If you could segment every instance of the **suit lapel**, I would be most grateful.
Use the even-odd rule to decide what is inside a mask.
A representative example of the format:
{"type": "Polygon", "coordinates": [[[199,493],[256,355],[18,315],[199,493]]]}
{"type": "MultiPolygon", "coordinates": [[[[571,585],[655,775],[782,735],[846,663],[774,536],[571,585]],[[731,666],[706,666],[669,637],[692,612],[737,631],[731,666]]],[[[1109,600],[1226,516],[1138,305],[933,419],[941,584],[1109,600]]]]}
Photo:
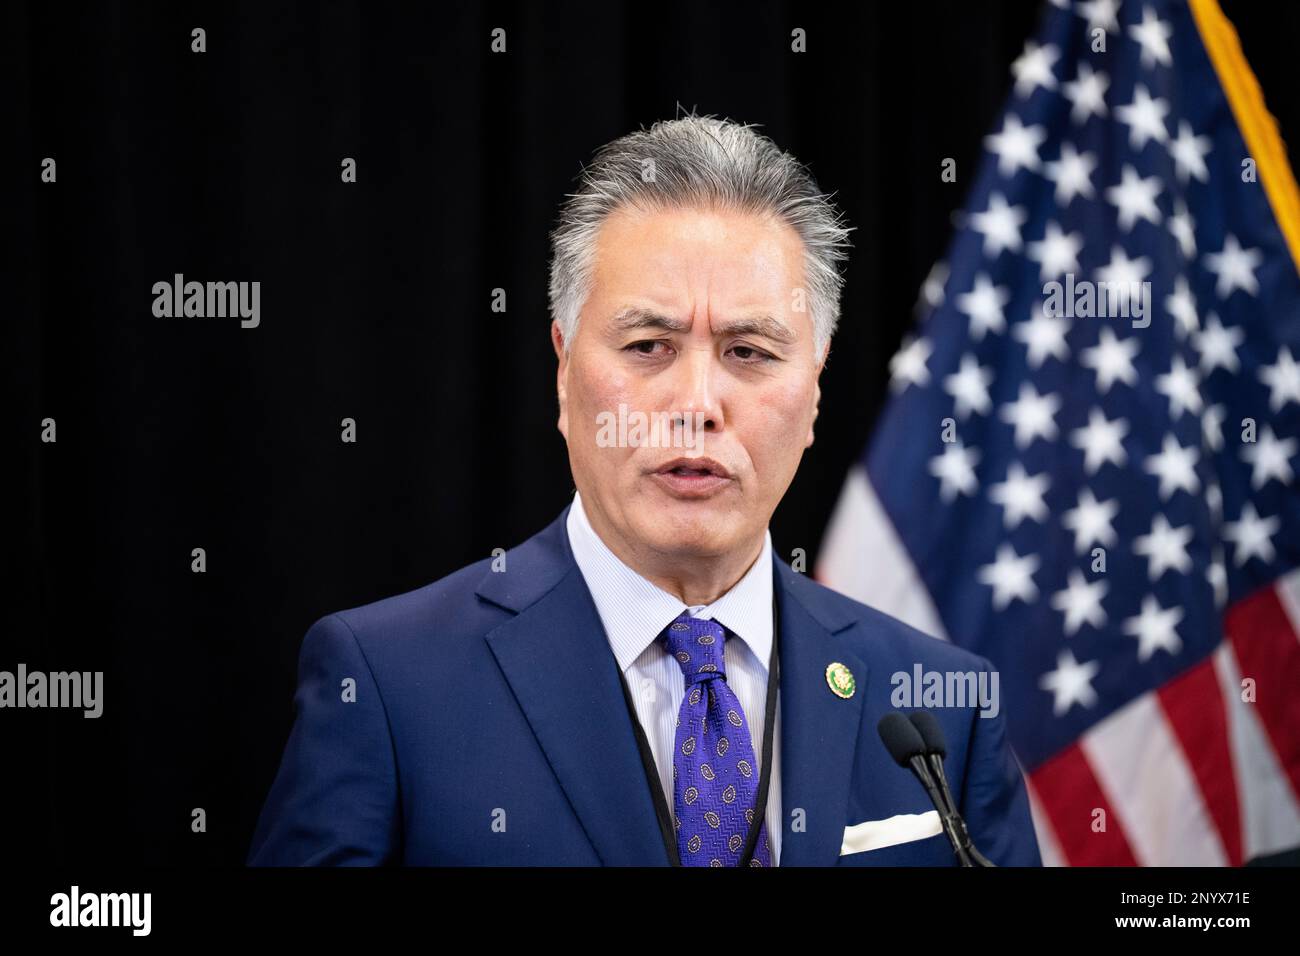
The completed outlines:
{"type": "Polygon", "coordinates": [[[486,635],[487,642],[599,858],[604,865],[669,865],[622,687],[622,679],[587,586],[569,550],[566,527],[567,508],[549,528],[506,554],[506,571],[486,575],[477,592],[483,597],[518,613],[486,635]]]}
{"type": "MultiPolygon", "coordinates": [[[[604,865],[669,865],[623,692],[621,676],[589,592],[568,547],[567,509],[547,529],[506,554],[506,571],[486,574],[476,593],[516,614],[486,635],[487,642],[599,858],[604,865]]],[[[830,866],[837,862],[847,816],[848,794],[859,739],[868,668],[837,634],[851,625],[854,618],[828,600],[816,585],[774,556],[774,576],[780,626],[780,657],[782,801],[786,822],[795,808],[802,808],[805,831],[792,833],[784,821],[780,866],[830,866]],[[857,681],[857,690],[848,700],[835,696],[826,681],[826,667],[834,661],[848,666],[857,681]]]]}
{"type": "Polygon", "coordinates": [[[847,817],[848,795],[860,733],[868,666],[849,650],[837,633],[848,627],[853,619],[827,602],[816,586],[775,557],[780,635],[781,746],[783,831],[779,866],[831,866],[837,862],[847,817]],[[832,692],[826,678],[826,667],[835,661],[848,666],[858,684],[852,697],[845,700],[832,692]],[[790,832],[789,822],[795,808],[804,810],[805,832],[790,832]]]}

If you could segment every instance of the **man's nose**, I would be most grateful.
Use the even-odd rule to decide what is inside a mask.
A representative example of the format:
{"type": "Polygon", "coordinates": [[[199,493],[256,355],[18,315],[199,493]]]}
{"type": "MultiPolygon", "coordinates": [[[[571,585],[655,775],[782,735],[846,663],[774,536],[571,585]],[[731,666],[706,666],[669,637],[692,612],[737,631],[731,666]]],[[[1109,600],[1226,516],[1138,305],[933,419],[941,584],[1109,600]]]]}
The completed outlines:
{"type": "Polygon", "coordinates": [[[711,431],[721,430],[724,423],[721,392],[725,387],[723,372],[712,349],[708,346],[683,349],[671,370],[671,392],[666,396],[668,410],[685,416],[689,425],[711,431]]]}

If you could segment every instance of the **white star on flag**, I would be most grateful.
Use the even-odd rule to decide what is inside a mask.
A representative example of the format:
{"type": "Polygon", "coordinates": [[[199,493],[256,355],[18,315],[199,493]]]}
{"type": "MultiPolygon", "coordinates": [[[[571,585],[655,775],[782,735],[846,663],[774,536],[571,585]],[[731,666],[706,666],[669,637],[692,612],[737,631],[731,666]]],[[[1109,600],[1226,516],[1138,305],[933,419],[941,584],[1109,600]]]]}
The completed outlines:
{"type": "Polygon", "coordinates": [[[1194,222],[1185,204],[1181,198],[1175,198],[1174,203],[1174,214],[1168,218],[1168,229],[1178,243],[1181,254],[1190,261],[1196,254],[1196,246],[1194,232],[1194,222]]]}
{"type": "Polygon", "coordinates": [[[1037,170],[1040,165],[1038,149],[1047,136],[1046,131],[1040,126],[1025,127],[1014,114],[1007,114],[1002,131],[996,134],[987,135],[984,140],[986,149],[998,156],[999,173],[1010,178],[1019,168],[1037,170]]]}
{"type": "Polygon", "coordinates": [[[1117,541],[1117,535],[1112,523],[1119,511],[1118,501],[1112,500],[1099,503],[1091,489],[1085,487],[1080,490],[1076,506],[1065,513],[1061,522],[1065,528],[1074,532],[1076,553],[1085,554],[1095,543],[1109,548],[1117,541]]]}
{"type": "Polygon", "coordinates": [[[1186,573],[1192,566],[1191,558],[1186,549],[1193,539],[1194,531],[1190,526],[1173,528],[1164,514],[1157,512],[1153,518],[1150,532],[1135,539],[1133,552],[1148,559],[1148,570],[1150,581],[1157,581],[1168,569],[1186,573]]]}
{"type": "Polygon", "coordinates": [[[979,450],[974,448],[966,449],[959,440],[945,444],[943,452],[929,461],[930,473],[940,479],[940,496],[943,501],[951,502],[959,495],[973,495],[979,486],[974,471],[974,467],[979,458],[979,450]]]}
{"type": "Polygon", "coordinates": [[[1222,430],[1226,417],[1225,405],[1217,404],[1207,407],[1202,417],[1202,441],[1211,452],[1218,452],[1222,447],[1224,442],[1222,430]]]}
{"type": "Polygon", "coordinates": [[[891,359],[889,368],[891,377],[890,387],[895,393],[903,391],[908,385],[926,386],[931,379],[927,363],[933,350],[927,339],[908,337],[891,359]]]}
{"type": "Polygon", "coordinates": [[[980,273],[975,278],[973,290],[957,297],[957,308],[971,319],[970,333],[973,340],[981,341],[987,332],[1003,332],[1006,326],[1003,309],[1010,300],[1010,292],[1006,288],[994,286],[986,273],[980,273]]]}
{"type": "Polygon", "coordinates": [[[1096,374],[1098,391],[1105,395],[1117,380],[1131,386],[1135,384],[1138,376],[1133,361],[1140,349],[1140,343],[1136,337],[1117,338],[1110,326],[1102,326],[1098,344],[1082,350],[1080,354],[1080,363],[1085,367],[1093,369],[1096,374]]]}
{"type": "Polygon", "coordinates": [[[1265,518],[1259,515],[1254,502],[1247,501],[1237,521],[1225,523],[1223,527],[1223,538],[1234,545],[1234,564],[1241,567],[1253,557],[1265,562],[1271,562],[1276,554],[1271,538],[1281,527],[1280,519],[1276,516],[1265,518]]]}
{"type": "Polygon", "coordinates": [[[1068,357],[1068,349],[1066,339],[1069,323],[1066,318],[1048,315],[1044,309],[1038,308],[1029,321],[1017,323],[1012,327],[1011,336],[1026,345],[1028,352],[1027,360],[1032,368],[1038,368],[1043,364],[1047,357],[1051,356],[1063,361],[1068,357]]]}
{"type": "Polygon", "coordinates": [[[1056,669],[1045,674],[1040,678],[1039,687],[1053,694],[1053,713],[1058,717],[1077,704],[1086,708],[1095,706],[1098,696],[1090,683],[1100,670],[1100,666],[1094,661],[1079,663],[1067,648],[1059,652],[1056,669]]]}
{"type": "Polygon", "coordinates": [[[1161,191],[1159,178],[1154,176],[1146,179],[1141,178],[1132,166],[1127,164],[1123,167],[1121,183],[1108,189],[1105,197],[1116,207],[1121,231],[1130,232],[1139,217],[1145,220],[1158,225],[1161,219],[1161,214],[1155,200],[1161,191]]]}
{"type": "Polygon", "coordinates": [[[1158,143],[1164,143],[1169,137],[1169,130],[1165,129],[1165,115],[1169,110],[1169,104],[1160,99],[1153,99],[1147,88],[1140,83],[1134,89],[1134,102],[1115,108],[1115,118],[1128,127],[1128,143],[1135,150],[1140,150],[1154,139],[1158,143]]]}
{"type": "Polygon", "coordinates": [[[1169,150],[1176,166],[1176,172],[1180,181],[1186,183],[1190,177],[1202,182],[1208,181],[1209,174],[1205,159],[1213,147],[1209,137],[1197,137],[1188,121],[1181,120],[1179,124],[1179,135],[1170,143],[1169,150]]]}
{"type": "Polygon", "coordinates": [[[1230,373],[1236,373],[1241,366],[1236,350],[1244,341],[1245,333],[1240,327],[1224,327],[1216,314],[1210,313],[1207,317],[1204,328],[1195,336],[1195,347],[1200,355],[1200,367],[1203,375],[1208,375],[1220,367],[1230,373]]]}
{"type": "Polygon", "coordinates": [[[1216,294],[1222,299],[1226,299],[1235,289],[1242,289],[1252,296],[1258,293],[1258,283],[1254,273],[1263,261],[1263,254],[1258,249],[1243,249],[1234,235],[1228,232],[1225,236],[1224,248],[1218,253],[1207,253],[1204,257],[1206,268],[1217,275],[1216,294]]]}
{"type": "Polygon", "coordinates": [[[1076,79],[1063,84],[1063,94],[1072,103],[1071,120],[1077,124],[1083,124],[1091,115],[1104,116],[1107,110],[1104,97],[1110,82],[1106,74],[1099,71],[1095,72],[1087,62],[1080,62],[1076,79]]]}
{"type": "Polygon", "coordinates": [[[1127,462],[1127,455],[1121,440],[1128,432],[1129,426],[1124,419],[1107,420],[1101,409],[1095,406],[1089,410],[1088,424],[1073,431],[1070,440],[1073,446],[1084,451],[1084,470],[1089,475],[1094,475],[1106,462],[1121,467],[1127,462]]]}
{"type": "Polygon", "coordinates": [[[1057,437],[1057,427],[1054,419],[1061,406],[1061,399],[1050,392],[1041,396],[1031,382],[1023,381],[1017,399],[1004,405],[1000,414],[1001,420],[1014,426],[1014,440],[1018,449],[1027,448],[1037,437],[1051,441],[1057,437]]]}
{"type": "Polygon", "coordinates": [[[1108,590],[1108,584],[1103,580],[1088,582],[1079,568],[1070,568],[1067,587],[1052,596],[1051,607],[1065,614],[1064,631],[1067,636],[1073,636],[1085,622],[1098,629],[1103,628],[1108,620],[1101,603],[1108,590]]]}
{"type": "Polygon", "coordinates": [[[1097,271],[1099,281],[1114,289],[1117,294],[1117,305],[1122,310],[1128,310],[1135,293],[1139,291],[1142,283],[1151,272],[1151,261],[1146,257],[1129,258],[1122,248],[1117,245],[1113,247],[1111,260],[1097,271]]]}
{"type": "Polygon", "coordinates": [[[1160,20],[1149,7],[1144,7],[1142,23],[1129,26],[1129,33],[1142,47],[1141,62],[1144,67],[1156,65],[1169,65],[1173,62],[1168,42],[1173,33],[1172,28],[1166,23],[1160,20]]]}
{"type": "Polygon", "coordinates": [[[1086,0],[1077,4],[1076,13],[1086,20],[1089,31],[1101,29],[1109,33],[1117,33],[1119,29],[1117,15],[1119,8],[1120,0],[1086,0]]]}
{"type": "Polygon", "coordinates": [[[1053,64],[1059,59],[1060,51],[1052,45],[1040,46],[1031,39],[1026,44],[1023,52],[1013,63],[1011,68],[1015,79],[1014,87],[1017,95],[1023,98],[1029,95],[1038,87],[1050,90],[1056,88],[1056,78],[1052,69],[1053,64]]]}
{"type": "Polygon", "coordinates": [[[1164,100],[1152,97],[1145,86],[1138,84],[1134,90],[1134,102],[1116,107],[1116,118],[1130,128],[1130,146],[1135,150],[1140,150],[1151,140],[1161,143],[1167,142],[1168,134],[1164,120],[1170,106],[1164,100]]]}
{"type": "Polygon", "coordinates": [[[1278,351],[1276,363],[1269,365],[1262,365],[1258,374],[1261,381],[1270,388],[1269,406],[1271,411],[1279,411],[1289,402],[1300,402],[1300,366],[1294,360],[1288,347],[1283,345],[1278,351]]]}
{"type": "Polygon", "coordinates": [[[945,262],[939,261],[932,266],[922,285],[921,292],[921,298],[929,308],[937,308],[944,302],[944,290],[949,274],[949,268],[945,262]]]}
{"type": "Polygon", "coordinates": [[[1040,277],[1043,283],[1065,273],[1077,273],[1080,267],[1078,257],[1084,246],[1084,239],[1080,233],[1065,233],[1055,221],[1047,223],[1043,240],[1027,243],[1026,253],[1029,258],[1040,263],[1040,277]]]}
{"type": "Polygon", "coordinates": [[[1298,444],[1295,438],[1278,439],[1270,425],[1263,424],[1256,441],[1243,444],[1241,452],[1242,459],[1252,466],[1251,484],[1254,489],[1262,488],[1269,480],[1274,479],[1287,486],[1292,480],[1294,475],[1289,459],[1296,454],[1298,444]]]}
{"type": "Polygon", "coordinates": [[[1032,576],[1042,562],[1033,553],[1020,557],[1010,543],[1004,543],[999,546],[994,562],[980,568],[977,575],[979,581],[993,588],[992,602],[995,610],[1002,610],[1014,600],[1020,600],[1029,603],[1036,599],[1038,592],[1032,576]]]}
{"type": "Polygon", "coordinates": [[[992,485],[989,490],[989,499],[1003,507],[1004,526],[1010,530],[1016,527],[1027,518],[1041,523],[1048,513],[1048,508],[1043,498],[1051,482],[1046,472],[1029,477],[1020,462],[1014,462],[1009,465],[1006,481],[992,485]]]}
{"type": "Polygon", "coordinates": [[[988,389],[994,378],[994,372],[979,365],[976,358],[968,353],[962,357],[959,370],[944,378],[944,387],[954,399],[957,418],[965,419],[974,411],[984,415],[992,405],[988,389]]]}
{"type": "Polygon", "coordinates": [[[1167,500],[1179,489],[1195,494],[1199,487],[1199,480],[1194,469],[1198,456],[1195,447],[1183,448],[1173,434],[1165,434],[1161,452],[1146,459],[1145,470],[1159,479],[1158,493],[1161,500],[1167,500]]]}
{"type": "Polygon", "coordinates": [[[1138,661],[1145,662],[1158,650],[1163,650],[1171,654],[1178,654],[1182,643],[1175,628],[1185,613],[1181,607],[1162,608],[1154,595],[1146,595],[1143,600],[1140,613],[1125,620],[1123,624],[1123,633],[1138,638],[1138,661]]]}
{"type": "Polygon", "coordinates": [[[1167,296],[1165,306],[1167,312],[1176,319],[1175,332],[1180,339],[1197,332],[1199,327],[1195,301],[1185,276],[1179,275],[1175,281],[1175,291],[1167,296]]]}
{"type": "Polygon", "coordinates": [[[1020,227],[1027,219],[1027,212],[1020,207],[1009,206],[1001,195],[994,193],[989,197],[989,207],[986,211],[973,214],[970,218],[971,228],[984,235],[984,254],[991,259],[1004,250],[1018,251],[1022,244],[1020,227]]]}
{"type": "Polygon", "coordinates": [[[1064,209],[1076,195],[1089,198],[1094,197],[1095,191],[1091,176],[1097,165],[1097,160],[1089,153],[1079,153],[1072,143],[1066,143],[1062,147],[1058,160],[1049,162],[1044,165],[1044,176],[1056,185],[1055,200],[1064,209]]]}
{"type": "Polygon", "coordinates": [[[1171,418],[1176,419],[1185,412],[1200,413],[1202,402],[1199,390],[1199,379],[1196,372],[1187,366],[1182,356],[1175,354],[1169,372],[1157,375],[1155,381],[1155,390],[1165,396],[1169,402],[1171,418]]]}

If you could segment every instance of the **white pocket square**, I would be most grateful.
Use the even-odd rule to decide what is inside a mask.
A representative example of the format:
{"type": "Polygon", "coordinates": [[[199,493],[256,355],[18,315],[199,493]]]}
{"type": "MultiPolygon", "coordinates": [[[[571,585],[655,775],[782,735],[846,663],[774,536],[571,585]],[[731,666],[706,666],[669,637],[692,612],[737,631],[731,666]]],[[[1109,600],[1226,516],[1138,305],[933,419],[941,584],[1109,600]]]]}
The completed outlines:
{"type": "Polygon", "coordinates": [[[931,810],[920,814],[902,814],[879,820],[866,821],[845,828],[840,855],[851,854],[923,839],[942,833],[942,826],[937,810],[931,810]]]}

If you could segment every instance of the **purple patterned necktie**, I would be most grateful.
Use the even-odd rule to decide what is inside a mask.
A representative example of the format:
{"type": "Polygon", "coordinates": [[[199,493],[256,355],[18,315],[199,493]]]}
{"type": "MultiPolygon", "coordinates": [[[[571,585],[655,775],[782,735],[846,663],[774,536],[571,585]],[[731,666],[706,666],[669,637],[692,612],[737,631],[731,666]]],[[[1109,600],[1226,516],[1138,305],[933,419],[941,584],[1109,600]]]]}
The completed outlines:
{"type": "MultiPolygon", "coordinates": [[[[749,727],[740,702],[727,684],[724,667],[725,630],[715,621],[695,618],[684,611],[661,635],[668,651],[676,659],[686,679],[686,689],[677,720],[673,762],[674,817],[680,861],[683,866],[740,866],[753,816],[759,780],[749,727]]],[[[769,866],[771,860],[764,820],[750,866],[769,866]]]]}

